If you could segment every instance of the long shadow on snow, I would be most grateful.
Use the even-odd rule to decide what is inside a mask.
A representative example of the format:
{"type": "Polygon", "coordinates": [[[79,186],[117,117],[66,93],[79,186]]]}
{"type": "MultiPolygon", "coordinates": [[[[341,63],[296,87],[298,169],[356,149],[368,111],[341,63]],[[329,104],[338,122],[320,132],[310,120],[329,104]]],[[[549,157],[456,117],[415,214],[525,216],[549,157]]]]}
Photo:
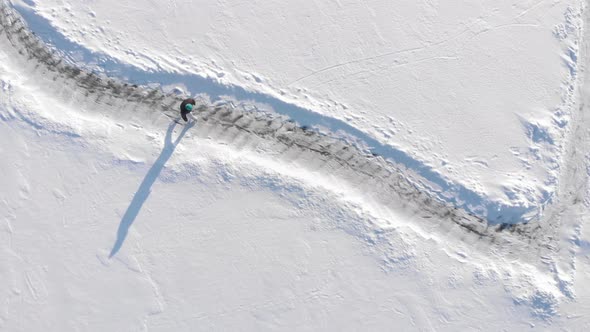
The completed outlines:
{"type": "Polygon", "coordinates": [[[129,229],[135,220],[143,205],[148,198],[151,192],[151,187],[159,176],[166,163],[172,155],[180,141],[186,133],[195,123],[186,124],[175,141],[172,141],[172,134],[176,124],[174,120],[169,126],[166,134],[164,147],[161,153],[147,173],[145,177],[134,196],[121,221],[117,233],[117,239],[110,253],[109,257],[113,257],[121,248],[126,238],[129,229]]]}
{"type": "Polygon", "coordinates": [[[370,147],[370,152],[402,165],[414,171],[433,185],[427,185],[439,199],[448,202],[473,214],[483,217],[493,224],[502,223],[515,223],[531,220],[526,215],[537,208],[506,205],[502,203],[492,201],[458,183],[453,183],[435,171],[429,166],[413,158],[405,152],[389,145],[383,144],[367,134],[340,120],[322,115],[307,109],[293,105],[267,95],[248,91],[240,87],[221,84],[210,78],[205,78],[195,75],[180,74],[165,72],[148,72],[127,64],[122,63],[105,55],[91,51],[69,40],[52,26],[49,21],[37,14],[30,8],[16,6],[16,8],[28,24],[29,28],[48,44],[52,44],[74,63],[81,62],[99,67],[108,75],[124,79],[136,84],[145,85],[152,83],[156,83],[162,86],[183,83],[192,93],[205,93],[210,96],[213,101],[218,100],[224,96],[233,96],[239,100],[252,100],[258,103],[270,105],[277,113],[285,115],[296,121],[299,125],[308,127],[323,126],[336,133],[340,131],[359,139],[370,147]]]}

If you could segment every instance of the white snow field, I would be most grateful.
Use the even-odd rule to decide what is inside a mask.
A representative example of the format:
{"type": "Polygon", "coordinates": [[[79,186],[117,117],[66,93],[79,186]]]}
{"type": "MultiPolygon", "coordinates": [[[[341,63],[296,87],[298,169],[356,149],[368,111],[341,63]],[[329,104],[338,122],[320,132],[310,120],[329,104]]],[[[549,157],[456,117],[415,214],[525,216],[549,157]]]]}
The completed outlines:
{"type": "Polygon", "coordinates": [[[590,328],[590,248],[588,175],[590,171],[590,74],[586,76],[590,14],[582,1],[403,2],[399,1],[274,2],[112,1],[0,1],[0,224],[0,331],[121,331],[272,330],[461,331],[584,330],[590,328]],[[188,125],[175,122],[179,101],[187,94],[199,94],[198,122],[188,125]]]}
{"type": "MultiPolygon", "coordinates": [[[[342,129],[342,123],[360,130],[374,139],[369,145],[384,144],[377,151],[423,173],[433,189],[493,221],[515,222],[537,218],[556,192],[564,145],[570,129],[578,68],[577,63],[582,22],[581,12],[585,2],[578,0],[550,1],[315,1],[301,3],[297,1],[264,1],[253,3],[238,1],[199,2],[185,1],[96,1],[46,0],[33,2],[32,9],[73,42],[144,70],[197,75],[264,94],[340,121],[327,123],[334,129],[342,129]]],[[[189,85],[191,93],[204,92],[203,84],[189,85]]],[[[277,112],[286,112],[285,107],[275,107],[277,112]]],[[[296,120],[306,121],[307,116],[301,115],[296,120]]]]}

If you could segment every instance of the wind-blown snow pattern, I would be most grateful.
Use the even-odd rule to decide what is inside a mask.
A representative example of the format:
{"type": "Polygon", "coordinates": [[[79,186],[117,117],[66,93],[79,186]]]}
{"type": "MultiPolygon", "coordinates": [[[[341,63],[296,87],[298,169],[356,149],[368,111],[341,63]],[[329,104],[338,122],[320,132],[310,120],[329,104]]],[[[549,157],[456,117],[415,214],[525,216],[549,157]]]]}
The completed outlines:
{"type": "MultiPolygon", "coordinates": [[[[581,286],[590,270],[587,232],[588,188],[588,77],[584,76],[588,52],[587,37],[563,59],[584,91],[571,84],[567,101],[577,106],[571,117],[571,140],[563,146],[564,162],[557,195],[537,207],[510,206],[452,182],[403,151],[382,143],[345,122],[267,96],[190,75],[144,71],[82,48],[54,32],[39,36],[32,32],[51,29],[41,18],[22,10],[25,21],[7,1],[0,1],[0,116],[0,130],[15,146],[0,147],[0,151],[15,157],[15,164],[5,165],[9,187],[19,188],[14,200],[0,191],[6,238],[1,255],[11,262],[0,278],[6,281],[6,305],[1,306],[0,326],[108,329],[220,329],[367,329],[381,330],[387,327],[424,330],[491,329],[513,328],[586,326],[587,292],[581,286]],[[48,235],[39,237],[40,251],[52,245],[69,253],[80,250],[80,256],[65,255],[64,262],[27,266],[39,253],[21,248],[28,234],[22,232],[27,223],[40,226],[48,235]],[[46,193],[58,209],[69,199],[85,206],[86,219],[64,212],[62,229],[37,217],[43,210],[29,198],[46,193]],[[182,126],[178,121],[178,106],[184,95],[162,88],[174,82],[200,93],[196,124],[182,126]],[[68,185],[47,191],[27,160],[40,169],[45,154],[61,161],[49,166],[68,185]],[[144,304],[128,306],[133,319],[108,312],[96,303],[107,303],[107,296],[121,292],[144,304]],[[134,139],[133,135],[116,136],[117,128],[141,132],[159,148],[144,154],[127,149],[120,141],[134,139]],[[84,304],[68,323],[56,322],[64,313],[55,314],[42,305],[62,299],[84,304]],[[43,309],[44,323],[33,319],[22,324],[20,309],[30,303],[43,309]],[[118,193],[120,175],[138,176],[130,197],[118,193]],[[343,238],[325,230],[339,229],[356,238],[354,248],[342,247],[343,238]],[[75,231],[88,221],[98,235],[84,237],[75,231]],[[59,171],[68,161],[80,166],[69,170],[81,178],[74,180],[59,171]],[[137,276],[128,282],[114,275],[118,268],[137,276]],[[68,279],[67,294],[57,296],[49,290],[58,289],[68,279]],[[251,238],[232,233],[232,229],[249,230],[251,238]],[[100,218],[118,215],[116,226],[100,218]],[[181,186],[199,184],[197,194],[181,186]],[[260,104],[271,105],[272,113],[259,110],[260,104]],[[97,274],[91,284],[101,286],[87,288],[85,281],[97,274]],[[322,234],[301,233],[305,226],[322,234]],[[178,252],[192,254],[178,262],[178,252]],[[202,296],[208,308],[196,306],[202,296]],[[99,186],[114,187],[109,195],[99,186]],[[185,143],[203,150],[186,150],[185,143]],[[87,257],[81,262],[71,262],[78,257],[87,257]],[[98,316],[88,320],[89,311],[98,316]],[[269,263],[280,267],[268,270],[269,263]]],[[[533,142],[551,144],[552,136],[544,124],[522,119],[533,142]]],[[[575,29],[565,25],[554,28],[558,39],[575,29]]]]}

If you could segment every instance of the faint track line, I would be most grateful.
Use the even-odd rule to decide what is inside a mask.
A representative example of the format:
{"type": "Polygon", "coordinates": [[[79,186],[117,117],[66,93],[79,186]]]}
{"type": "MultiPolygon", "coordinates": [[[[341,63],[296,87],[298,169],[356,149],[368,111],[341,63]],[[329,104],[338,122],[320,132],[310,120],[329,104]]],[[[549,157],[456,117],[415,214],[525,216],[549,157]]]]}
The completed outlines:
{"type": "Polygon", "coordinates": [[[476,20],[470,24],[465,28],[451,37],[429,44],[425,46],[417,47],[394,51],[384,53],[367,57],[360,58],[328,66],[314,71],[308,74],[294,80],[286,85],[289,86],[296,83],[316,75],[327,71],[345,66],[351,64],[359,63],[373,60],[378,59],[384,57],[408,53],[414,52],[441,45],[456,39],[468,31],[479,20],[476,20]]]}
{"type": "Polygon", "coordinates": [[[542,1],[538,1],[537,3],[523,11],[518,15],[513,18],[516,19],[517,19],[525,15],[530,11],[536,8],[542,4],[545,0],[540,0],[542,1]]]}

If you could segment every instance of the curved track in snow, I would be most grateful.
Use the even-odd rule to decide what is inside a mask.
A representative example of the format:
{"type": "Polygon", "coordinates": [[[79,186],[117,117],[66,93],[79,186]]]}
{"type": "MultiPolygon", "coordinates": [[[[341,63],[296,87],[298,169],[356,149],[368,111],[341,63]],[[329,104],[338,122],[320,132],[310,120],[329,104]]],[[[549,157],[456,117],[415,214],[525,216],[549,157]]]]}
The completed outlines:
{"type": "MultiPolygon", "coordinates": [[[[527,242],[547,246],[547,241],[539,223],[534,221],[527,224],[493,224],[463,209],[441,200],[424,186],[425,181],[415,171],[366,152],[342,140],[299,127],[293,122],[280,116],[251,112],[226,105],[214,105],[203,103],[197,115],[198,122],[193,133],[200,137],[209,137],[228,144],[235,149],[247,149],[253,151],[263,151],[266,156],[314,172],[320,172],[328,182],[334,177],[361,193],[366,198],[394,211],[402,211],[427,223],[438,222],[446,220],[482,238],[488,238],[492,242],[527,242]]],[[[140,118],[144,121],[164,124],[177,116],[177,108],[182,98],[172,94],[165,94],[159,89],[133,85],[79,68],[65,60],[34,35],[10,5],[3,1],[0,4],[0,46],[20,67],[20,71],[30,77],[40,77],[44,79],[30,82],[52,96],[78,108],[82,112],[98,112],[105,116],[120,120],[140,118]]]]}
{"type": "Polygon", "coordinates": [[[229,96],[238,100],[251,101],[272,107],[275,112],[289,117],[302,126],[327,128],[328,131],[341,133],[358,141],[367,147],[367,152],[378,155],[389,161],[410,169],[417,174],[421,186],[434,197],[482,218],[493,224],[508,223],[524,223],[539,217],[547,202],[530,205],[491,199],[486,193],[475,190],[459,182],[451,180],[426,163],[399,148],[383,142],[344,121],[296,105],[262,93],[249,91],[239,86],[222,84],[213,79],[192,74],[171,72],[165,70],[147,71],[116,59],[100,52],[95,52],[70,40],[54,27],[50,22],[30,8],[15,4],[14,7],[23,18],[31,31],[36,32],[42,41],[58,49],[65,59],[71,60],[90,71],[97,70],[109,76],[142,85],[154,84],[164,86],[179,85],[191,92],[205,94],[212,100],[222,100],[229,96]]]}

